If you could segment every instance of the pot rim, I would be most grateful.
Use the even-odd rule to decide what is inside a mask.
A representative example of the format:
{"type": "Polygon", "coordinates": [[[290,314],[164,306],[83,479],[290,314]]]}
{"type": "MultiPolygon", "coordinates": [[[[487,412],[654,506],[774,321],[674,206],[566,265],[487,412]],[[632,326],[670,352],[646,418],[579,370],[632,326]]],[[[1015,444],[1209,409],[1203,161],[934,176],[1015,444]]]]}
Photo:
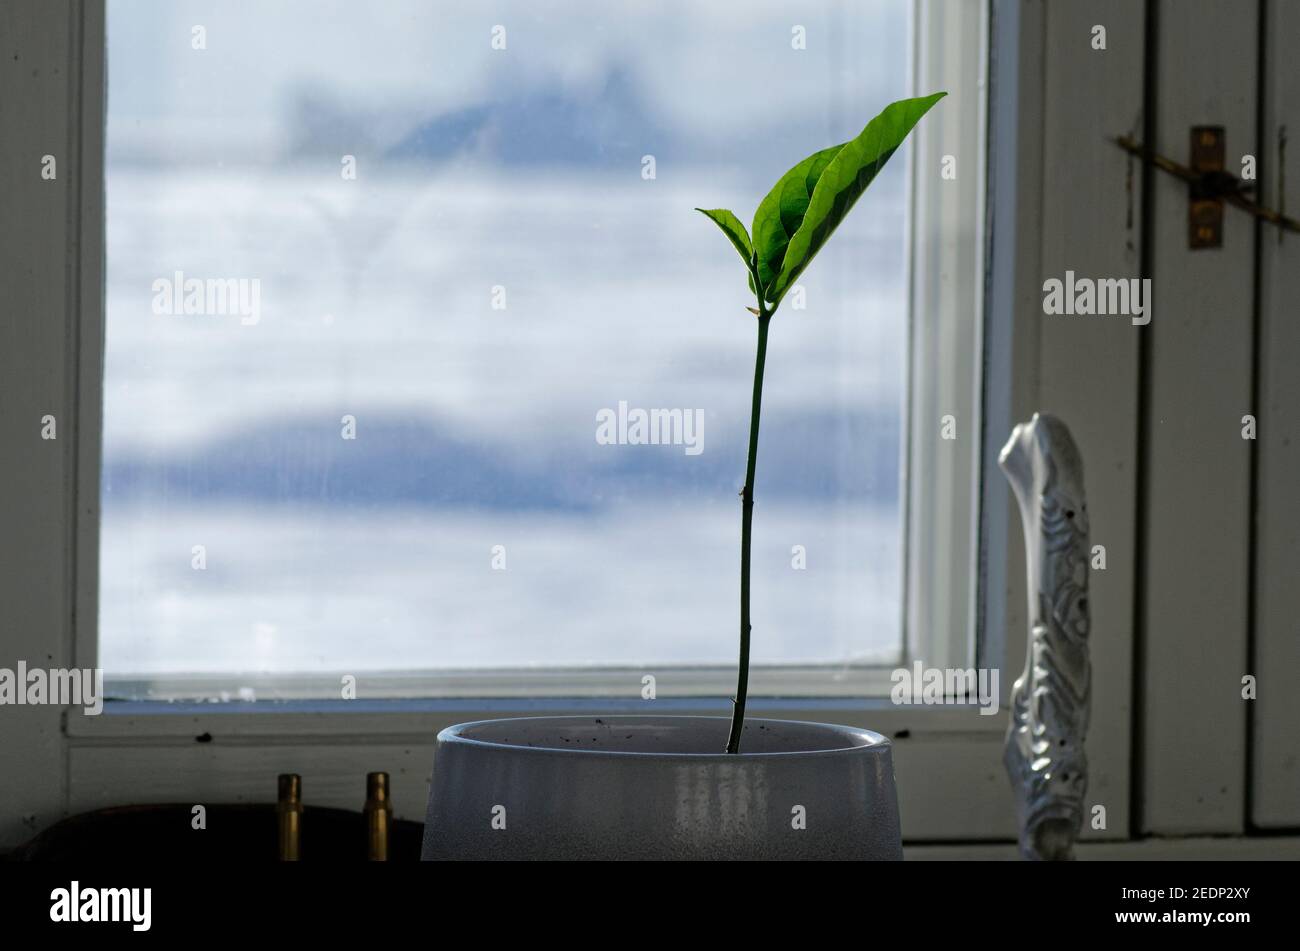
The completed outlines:
{"type": "Polygon", "coordinates": [[[747,717],[745,724],[775,724],[830,731],[843,734],[845,745],[827,749],[795,750],[764,752],[713,753],[658,751],[634,751],[562,746],[530,746],[492,740],[478,739],[464,735],[465,731],[491,724],[546,721],[590,721],[594,719],[606,721],[717,721],[730,722],[731,718],[695,715],[646,714],[572,715],[505,717],[464,722],[444,728],[437,735],[436,742],[529,754],[577,754],[592,756],[731,762],[799,757],[803,758],[852,755],[877,755],[890,752],[893,744],[886,736],[864,728],[819,722],[747,717]]]}

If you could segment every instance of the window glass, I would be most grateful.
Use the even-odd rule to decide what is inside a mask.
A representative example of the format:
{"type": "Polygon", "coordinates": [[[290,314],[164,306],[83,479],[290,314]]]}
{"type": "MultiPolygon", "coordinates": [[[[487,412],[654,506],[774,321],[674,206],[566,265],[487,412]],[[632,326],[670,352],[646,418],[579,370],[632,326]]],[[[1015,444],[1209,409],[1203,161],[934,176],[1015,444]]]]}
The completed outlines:
{"type": "MultiPolygon", "coordinates": [[[[885,104],[907,94],[908,4],[749,0],[745,3],[199,3],[110,0],[107,174],[107,311],[99,657],[110,677],[171,672],[304,672],[556,666],[733,665],[737,647],[740,511],[756,335],[744,270],[723,236],[692,207],[731,207],[746,224],[767,188],[804,155],[854,136],[885,104]],[[667,444],[619,442],[620,422],[657,409],[667,444]],[[599,437],[612,417],[614,444],[599,437]]],[[[896,663],[900,658],[900,472],[907,334],[904,282],[905,161],[896,156],[782,306],[772,325],[755,498],[753,662],[757,665],[896,663]]]]}

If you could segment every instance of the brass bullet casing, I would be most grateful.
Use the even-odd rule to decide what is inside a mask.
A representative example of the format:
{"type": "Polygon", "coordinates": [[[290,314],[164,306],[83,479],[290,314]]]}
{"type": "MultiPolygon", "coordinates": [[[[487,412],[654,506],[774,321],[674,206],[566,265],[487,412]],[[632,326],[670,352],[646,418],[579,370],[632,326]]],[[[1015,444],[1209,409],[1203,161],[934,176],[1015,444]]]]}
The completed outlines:
{"type": "Polygon", "coordinates": [[[303,809],[301,795],[301,777],[296,774],[279,774],[278,779],[277,819],[278,823],[278,860],[283,861],[299,861],[301,821],[303,809]]]}
{"type": "Polygon", "coordinates": [[[388,861],[388,844],[392,813],[388,782],[390,776],[385,772],[372,772],[367,774],[367,796],[364,808],[367,833],[367,858],[371,861],[388,861]]]}

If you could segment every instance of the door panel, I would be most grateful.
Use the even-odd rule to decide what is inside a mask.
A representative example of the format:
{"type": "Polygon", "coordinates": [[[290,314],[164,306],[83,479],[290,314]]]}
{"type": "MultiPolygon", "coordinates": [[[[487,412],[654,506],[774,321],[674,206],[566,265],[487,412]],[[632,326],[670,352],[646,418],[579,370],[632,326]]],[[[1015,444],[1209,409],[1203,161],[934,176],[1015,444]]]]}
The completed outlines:
{"type": "MultiPolygon", "coordinates": [[[[1152,252],[1154,309],[1148,333],[1143,562],[1138,574],[1145,591],[1142,614],[1144,690],[1140,829],[1148,834],[1235,833],[1244,829],[1246,706],[1241,695],[1241,677],[1246,674],[1249,580],[1251,443],[1242,438],[1242,416],[1251,412],[1253,342],[1254,224],[1248,214],[1225,208],[1222,248],[1188,249],[1187,184],[1158,171],[1153,180],[1152,252]]],[[[1239,173],[1241,155],[1255,152],[1257,5],[1193,0],[1160,0],[1158,7],[1155,151],[1186,164],[1192,125],[1222,125],[1226,131],[1226,169],[1239,173]]]]}
{"type": "MultiPolygon", "coordinates": [[[[1252,822],[1263,828],[1300,827],[1300,694],[1295,681],[1300,668],[1300,473],[1300,371],[1297,367],[1300,339],[1300,235],[1263,226],[1260,244],[1260,293],[1256,469],[1254,674],[1258,681],[1258,699],[1252,704],[1253,756],[1251,779],[1252,822]]],[[[1266,46],[1264,58],[1264,124],[1260,157],[1262,201],[1270,208],[1285,208],[1290,200],[1289,214],[1295,217],[1300,194],[1300,73],[1289,41],[1300,34],[1300,3],[1276,2],[1266,4],[1266,46]],[[1284,142],[1288,134],[1297,140],[1288,147],[1284,142]]]]}

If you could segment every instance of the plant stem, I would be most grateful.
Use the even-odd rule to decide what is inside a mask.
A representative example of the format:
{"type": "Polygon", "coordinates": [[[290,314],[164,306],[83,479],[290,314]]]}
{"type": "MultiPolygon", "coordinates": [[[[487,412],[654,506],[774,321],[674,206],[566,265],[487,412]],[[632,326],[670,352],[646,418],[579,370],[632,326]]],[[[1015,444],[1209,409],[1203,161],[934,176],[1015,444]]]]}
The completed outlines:
{"type": "Polygon", "coordinates": [[[768,333],[771,315],[759,293],[758,338],[753,390],[750,433],[745,483],[742,492],[741,614],[740,621],[740,645],[738,683],[734,702],[733,717],[726,752],[730,754],[738,753],[743,725],[747,694],[750,646],[750,587],[751,543],[755,474],[761,407],[762,390],[768,333]]]}

